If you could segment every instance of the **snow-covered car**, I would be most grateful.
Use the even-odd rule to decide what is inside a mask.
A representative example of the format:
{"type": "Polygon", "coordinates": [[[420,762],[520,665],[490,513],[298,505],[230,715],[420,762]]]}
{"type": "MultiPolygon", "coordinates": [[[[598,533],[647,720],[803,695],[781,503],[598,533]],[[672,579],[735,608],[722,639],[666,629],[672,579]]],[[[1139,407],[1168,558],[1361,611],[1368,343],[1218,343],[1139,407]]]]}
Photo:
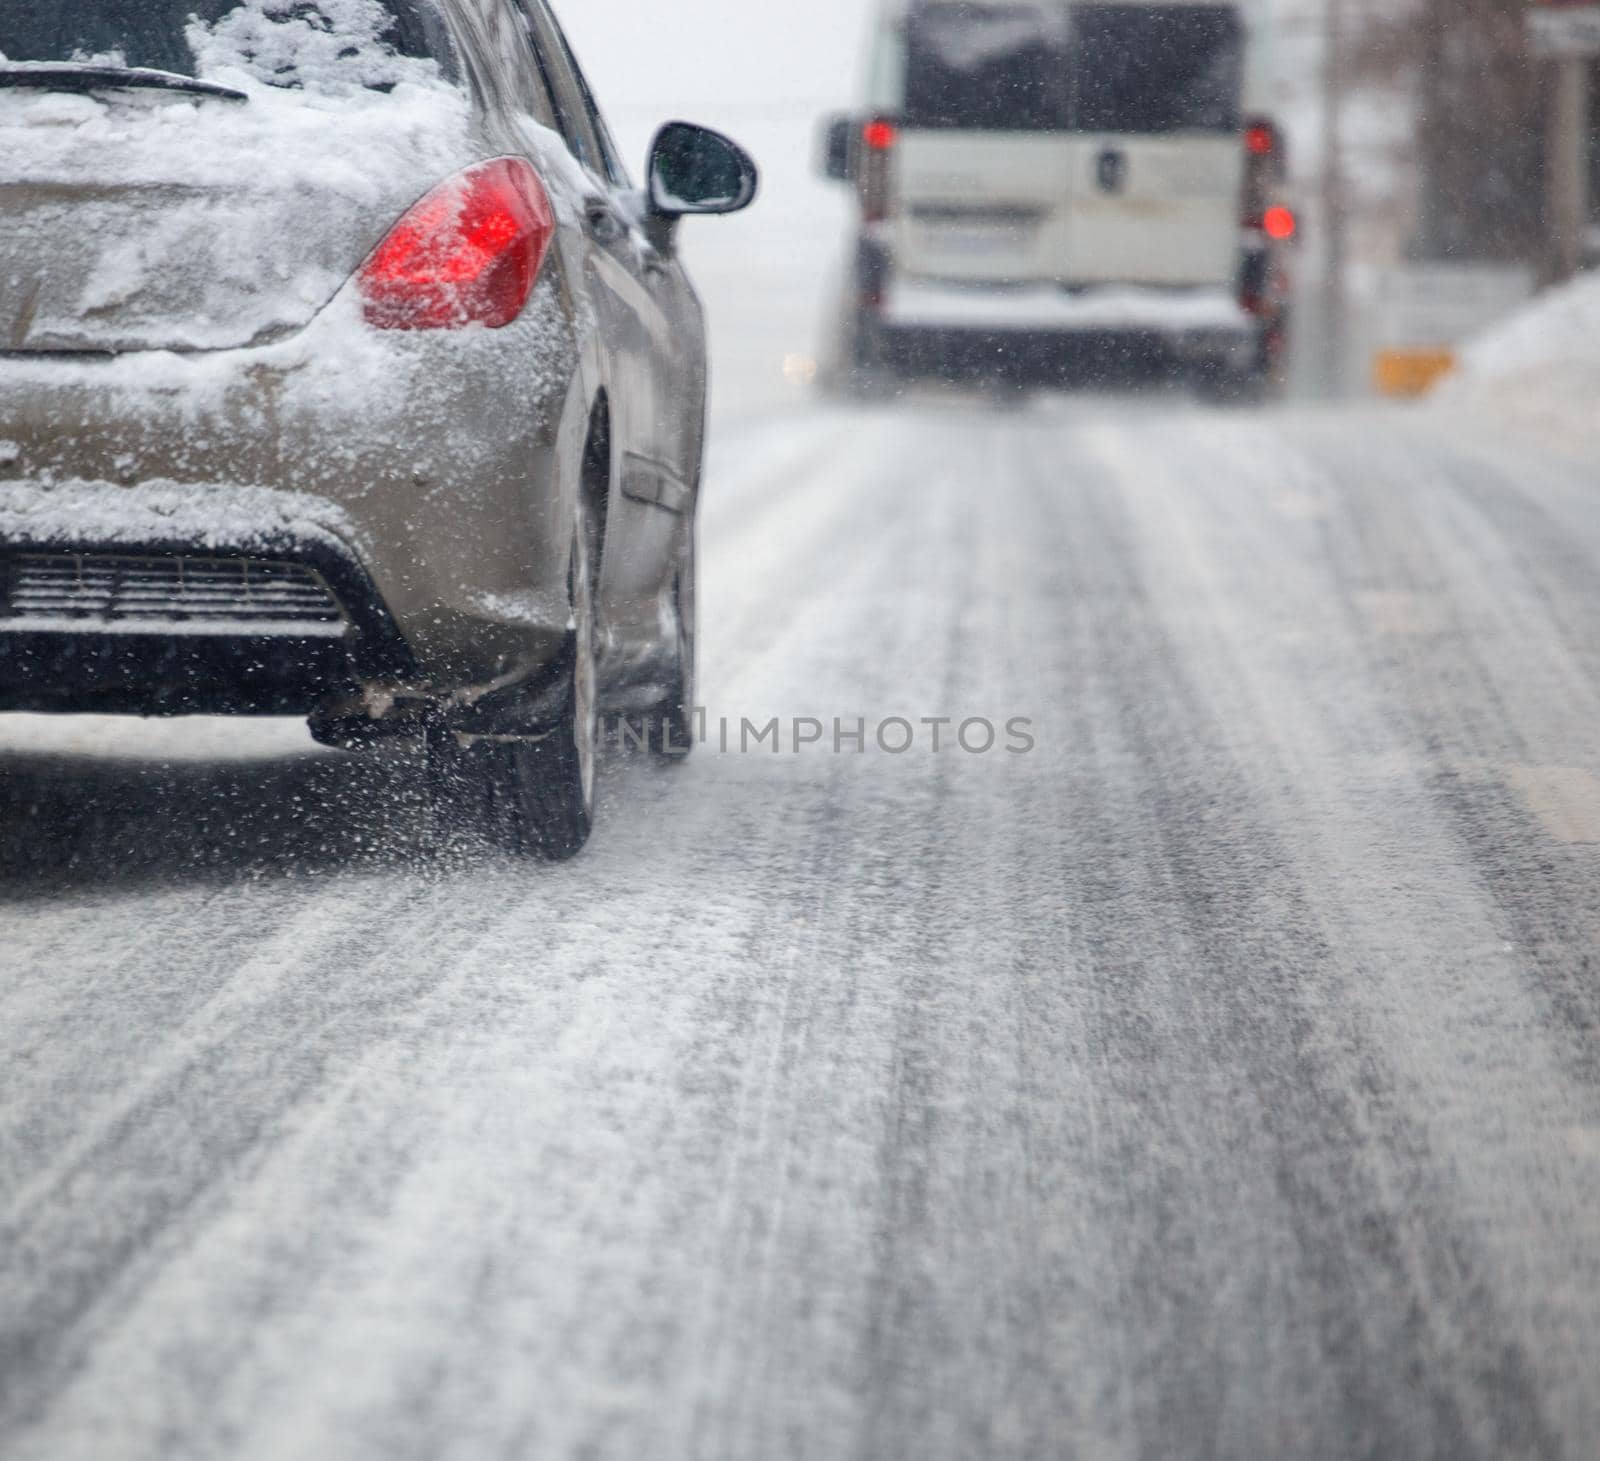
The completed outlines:
{"type": "Polygon", "coordinates": [[[879,0],[865,112],[830,120],[823,171],[856,186],[860,217],[850,281],[841,312],[842,357],[850,364],[941,371],[965,360],[1049,369],[1142,359],[1233,388],[1267,381],[1280,358],[1286,317],[1283,246],[1296,225],[1283,199],[1283,139],[1270,121],[1252,114],[1251,28],[1241,4],[1198,0],[879,0]]]}
{"type": "Polygon", "coordinates": [[[754,163],[725,137],[678,122],[662,128],[636,190],[546,0],[61,0],[0,9],[0,711],[307,715],[319,740],[348,747],[399,734],[427,737],[432,785],[448,811],[471,810],[507,845],[557,858],[577,852],[591,831],[598,718],[603,708],[645,717],[673,750],[684,748],[693,693],[696,505],[703,447],[706,373],[703,313],[673,247],[680,216],[743,209],[758,187],[754,163]]]}

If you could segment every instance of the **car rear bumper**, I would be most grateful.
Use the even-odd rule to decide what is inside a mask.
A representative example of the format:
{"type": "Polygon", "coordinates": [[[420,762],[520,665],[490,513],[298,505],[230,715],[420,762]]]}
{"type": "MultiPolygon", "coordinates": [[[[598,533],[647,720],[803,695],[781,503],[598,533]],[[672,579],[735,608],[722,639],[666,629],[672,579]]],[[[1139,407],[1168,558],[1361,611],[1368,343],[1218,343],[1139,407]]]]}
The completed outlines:
{"type": "MultiPolygon", "coordinates": [[[[155,351],[118,357],[0,355],[0,552],[29,548],[275,557],[311,546],[362,575],[357,601],[378,603],[422,676],[446,686],[481,684],[554,655],[565,636],[572,511],[581,444],[567,440],[579,388],[575,336],[558,291],[546,280],[522,318],[503,331],[373,332],[343,299],[292,338],[259,348],[184,355],[155,351]]],[[[189,626],[170,640],[225,637],[189,626]]],[[[63,636],[81,647],[85,631],[76,627],[63,636]]]]}
{"type": "Polygon", "coordinates": [[[418,675],[417,659],[354,553],[325,528],[276,525],[199,548],[189,539],[157,536],[109,543],[9,530],[0,540],[0,711],[131,713],[145,715],[216,714],[306,715],[365,684],[406,681],[418,675]]]}

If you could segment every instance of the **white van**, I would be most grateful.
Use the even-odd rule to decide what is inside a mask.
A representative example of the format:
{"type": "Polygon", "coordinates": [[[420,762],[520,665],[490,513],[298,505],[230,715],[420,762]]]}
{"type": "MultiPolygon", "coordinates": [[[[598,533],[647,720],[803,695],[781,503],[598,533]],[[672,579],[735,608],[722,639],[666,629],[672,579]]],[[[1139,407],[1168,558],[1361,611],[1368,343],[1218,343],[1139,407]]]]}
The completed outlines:
{"type": "Polygon", "coordinates": [[[1277,128],[1250,113],[1246,93],[1251,34],[1239,4],[1194,0],[885,0],[876,22],[866,114],[832,119],[826,137],[825,173],[856,185],[861,227],[845,309],[844,353],[851,364],[947,373],[967,358],[982,366],[1067,369],[1148,361],[1218,384],[1245,387],[1270,379],[1280,358],[1286,321],[1282,245],[1294,234],[1294,214],[1282,204],[1283,146],[1277,128]]]}

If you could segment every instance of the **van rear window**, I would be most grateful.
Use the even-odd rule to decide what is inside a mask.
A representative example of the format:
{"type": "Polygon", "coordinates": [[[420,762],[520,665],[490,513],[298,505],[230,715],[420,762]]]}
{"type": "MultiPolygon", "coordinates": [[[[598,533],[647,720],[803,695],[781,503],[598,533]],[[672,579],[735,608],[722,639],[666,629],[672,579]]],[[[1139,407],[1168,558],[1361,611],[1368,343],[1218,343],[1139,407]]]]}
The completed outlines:
{"type": "Polygon", "coordinates": [[[1049,9],[1037,4],[1010,7],[937,0],[913,7],[907,18],[905,123],[911,127],[972,130],[1043,131],[1063,130],[1071,125],[1065,7],[1049,9]]]}
{"type": "Polygon", "coordinates": [[[1166,133],[1182,131],[1233,131],[1239,127],[1244,56],[1244,28],[1233,7],[1114,5],[1092,4],[1076,8],[1074,27],[1075,124],[1078,130],[1137,133],[1166,133]]]}
{"type": "Polygon", "coordinates": [[[1234,5],[1067,4],[1042,0],[1006,6],[971,0],[920,0],[906,17],[905,125],[915,128],[1014,131],[1076,131],[1146,133],[1233,131],[1239,126],[1245,34],[1234,5]]]}

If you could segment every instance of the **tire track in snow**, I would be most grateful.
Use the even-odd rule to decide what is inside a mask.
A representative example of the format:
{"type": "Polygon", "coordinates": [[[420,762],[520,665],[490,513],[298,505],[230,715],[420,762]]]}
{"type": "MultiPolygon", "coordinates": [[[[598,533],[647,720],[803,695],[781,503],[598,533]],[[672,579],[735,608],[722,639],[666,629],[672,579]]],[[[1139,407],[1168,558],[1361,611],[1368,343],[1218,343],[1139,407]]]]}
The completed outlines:
{"type": "MultiPolygon", "coordinates": [[[[45,1062],[14,1086],[28,1107],[0,1147],[8,1220],[31,1237],[10,1330],[25,1359],[0,1410],[6,1453],[33,1457],[633,1455],[1011,1456],[1280,1453],[1550,1455],[1594,1432],[1596,1147],[1572,1141],[1595,1116],[1596,1084],[1577,1021],[1592,849],[1565,848],[1538,957],[1504,948],[1508,911],[1532,920],[1551,847],[1537,823],[1475,787],[1453,802],[1439,777],[1496,754],[1496,698],[1552,739],[1540,758],[1582,753],[1578,729],[1514,695],[1536,675],[1575,705],[1594,690],[1587,659],[1522,660],[1507,626],[1581,645],[1588,538],[1576,531],[1558,563],[1536,524],[1499,501],[1514,485],[1394,423],[1092,407],[1058,414],[820,413],[752,432],[708,479],[706,681],[713,704],[755,714],[1024,713],[1040,719],[1039,752],[1016,760],[704,754],[680,769],[613,759],[594,848],[571,868],[529,869],[470,854],[419,863],[406,774],[308,758],[216,775],[20,767],[81,833],[75,863],[6,865],[10,946],[68,968],[0,978],[0,1014],[21,1011],[45,1062]],[[183,831],[222,784],[239,834],[193,850],[183,831]],[[350,797],[282,822],[276,798],[327,795],[347,775],[350,797]]],[[[1574,513],[1571,466],[1549,491],[1574,513]]]]}

